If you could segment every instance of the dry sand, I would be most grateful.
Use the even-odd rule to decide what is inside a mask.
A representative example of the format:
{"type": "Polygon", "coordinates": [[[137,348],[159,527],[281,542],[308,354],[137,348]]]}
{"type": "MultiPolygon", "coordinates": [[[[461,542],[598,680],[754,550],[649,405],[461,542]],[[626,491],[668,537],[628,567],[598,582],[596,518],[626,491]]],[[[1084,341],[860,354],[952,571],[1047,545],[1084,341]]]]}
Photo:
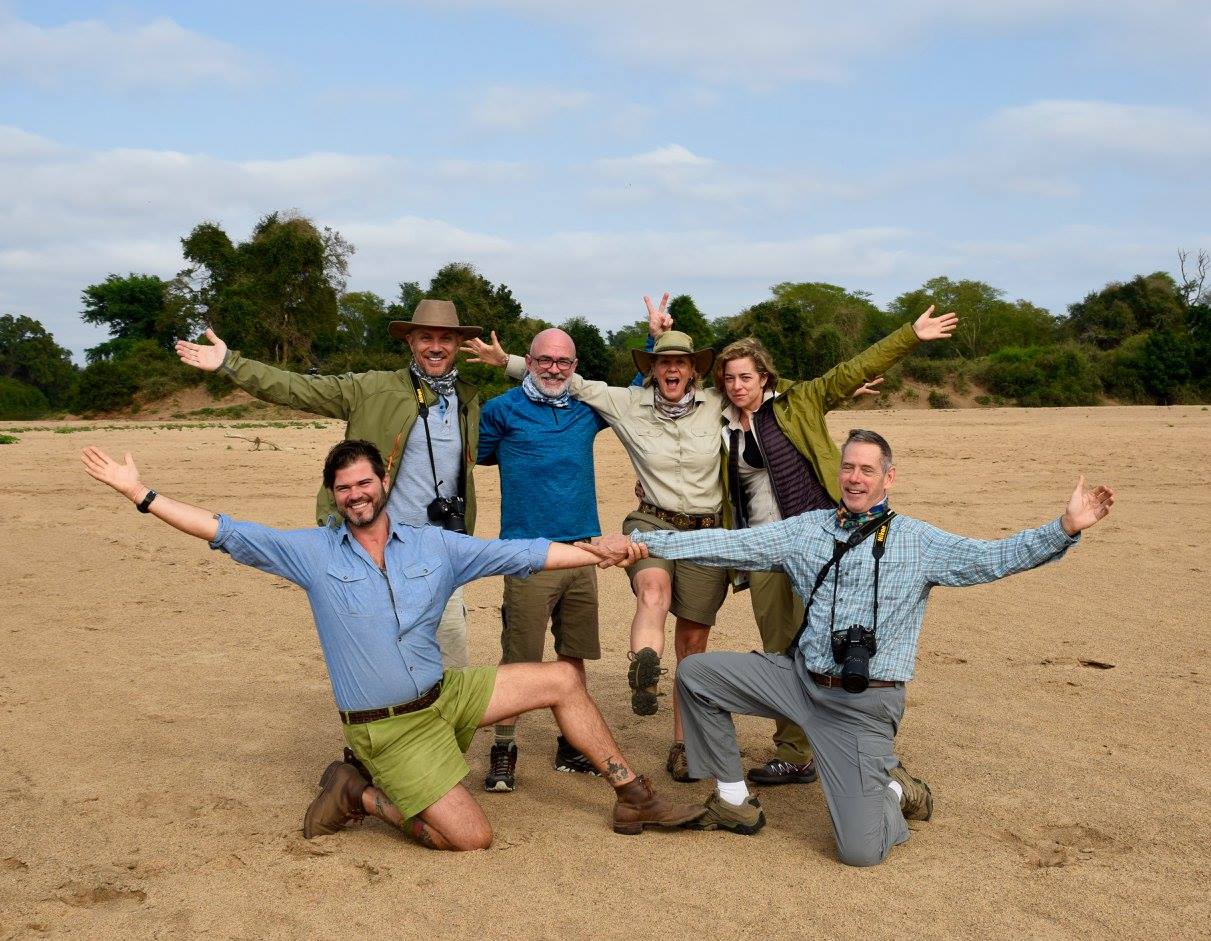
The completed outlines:
{"type": "MultiPolygon", "coordinates": [[[[1056,516],[1079,470],[1118,489],[1118,506],[1062,563],[988,587],[934,592],[898,746],[908,766],[933,784],[937,813],[881,866],[863,871],[838,865],[818,785],[764,790],[769,825],[757,837],[681,832],[617,836],[607,826],[612,797],[603,783],[551,770],[555,729],[550,714],[533,714],[521,723],[518,792],[479,796],[497,833],[490,851],[458,855],[424,851],[375,821],[311,843],[298,830],[321,768],[337,754],[342,739],[303,592],[239,565],[134,510],[83,473],[77,455],[84,443],[135,453],[146,482],[178,498],[282,527],[308,525],[322,453],[341,433],[336,423],[254,430],[283,449],[253,451],[221,426],[173,431],[135,422],[68,434],[29,430],[1,450],[4,596],[0,672],[0,937],[293,937],[324,936],[453,937],[1146,936],[1205,936],[1208,930],[1208,548],[1211,544],[1211,411],[1195,407],[893,412],[862,416],[898,447],[897,509],[953,530],[993,538],[1056,516]]],[[[700,796],[707,785],[672,785],[663,772],[671,715],[640,719],[629,713],[624,656],[632,599],[621,572],[601,576],[604,660],[589,666],[590,685],[631,760],[671,793],[700,796]]],[[[603,525],[614,530],[633,503],[633,476],[616,439],[600,436],[597,465],[603,525]]],[[[500,582],[491,578],[468,588],[473,660],[497,658],[500,582]]],[[[746,596],[729,598],[711,642],[715,649],[750,649],[758,643],[746,596]]],[[[496,533],[499,511],[496,471],[480,469],[481,534],[496,533]]],[[[754,762],[768,757],[770,723],[740,719],[741,747],[754,762]]],[[[480,732],[469,753],[473,789],[484,771],[490,732],[480,732]]],[[[831,416],[838,437],[856,416],[831,416]]]]}

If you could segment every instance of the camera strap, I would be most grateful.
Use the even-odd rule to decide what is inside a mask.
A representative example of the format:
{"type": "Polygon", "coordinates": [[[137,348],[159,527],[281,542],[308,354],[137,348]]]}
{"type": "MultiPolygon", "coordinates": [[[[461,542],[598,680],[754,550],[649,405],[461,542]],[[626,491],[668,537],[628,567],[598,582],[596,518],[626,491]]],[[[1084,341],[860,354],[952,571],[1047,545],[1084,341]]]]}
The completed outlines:
{"type": "Polygon", "coordinates": [[[784,652],[788,657],[792,657],[808,624],[811,606],[814,597],[832,569],[834,573],[833,612],[835,620],[835,606],[839,573],[838,562],[849,550],[858,546],[873,534],[877,533],[875,544],[872,548],[872,555],[875,560],[874,586],[875,590],[874,621],[877,629],[877,606],[879,561],[883,555],[891,519],[896,515],[894,511],[890,511],[864,524],[855,530],[846,541],[835,540],[833,556],[820,570],[811,591],[805,602],[805,609],[802,622],[795,636],[784,652]]]}
{"type": "Polygon", "coordinates": [[[425,401],[423,393],[417,382],[414,374],[409,369],[409,377],[414,389],[417,401],[418,414],[423,423],[435,494],[435,498],[441,499],[436,473],[435,462],[432,446],[431,437],[427,419],[429,407],[425,401]]]}

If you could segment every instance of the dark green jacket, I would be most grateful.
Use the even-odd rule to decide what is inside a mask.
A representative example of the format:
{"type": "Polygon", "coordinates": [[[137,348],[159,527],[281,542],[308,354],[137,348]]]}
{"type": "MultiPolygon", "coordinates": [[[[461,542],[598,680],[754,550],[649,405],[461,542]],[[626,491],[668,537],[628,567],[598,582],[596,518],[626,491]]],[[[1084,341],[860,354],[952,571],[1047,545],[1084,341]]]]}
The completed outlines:
{"type": "MultiPolygon", "coordinates": [[[[821,484],[837,503],[841,498],[838,482],[840,466],[840,450],[829,433],[825,420],[825,414],[841,403],[868,380],[884,372],[913,350],[920,342],[910,324],[906,324],[848,361],[839,364],[822,376],[806,381],[777,380],[772,408],[778,426],[798,451],[810,462],[821,484]]],[[[723,505],[724,527],[733,528],[734,510],[727,479],[728,449],[724,444],[720,472],[724,496],[723,505]]]]}
{"type": "MultiPolygon", "coordinates": [[[[310,376],[288,371],[242,357],[238,352],[229,351],[221,369],[238,387],[259,399],[346,421],[345,439],[368,439],[379,448],[386,462],[389,486],[395,486],[398,464],[411,429],[418,416],[418,408],[408,369],[327,376],[310,376]]],[[[478,445],[480,403],[477,388],[460,380],[456,384],[463,451],[463,477],[465,489],[467,531],[473,533],[475,518],[474,484],[472,472],[478,445]]],[[[330,491],[321,486],[316,499],[316,519],[323,526],[336,510],[330,491]]],[[[420,386],[429,405],[436,405],[436,395],[422,382],[420,386]]]]}

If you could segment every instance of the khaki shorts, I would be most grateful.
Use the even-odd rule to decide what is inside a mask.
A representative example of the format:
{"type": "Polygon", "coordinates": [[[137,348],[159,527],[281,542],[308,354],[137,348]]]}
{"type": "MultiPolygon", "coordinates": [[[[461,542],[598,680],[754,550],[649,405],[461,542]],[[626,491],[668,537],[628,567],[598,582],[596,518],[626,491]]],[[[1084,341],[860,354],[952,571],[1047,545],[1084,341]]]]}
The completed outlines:
{"type": "MultiPolygon", "coordinates": [[[[639,572],[657,567],[669,573],[672,584],[672,599],[670,610],[673,615],[711,627],[726,597],[728,582],[726,569],[706,566],[685,560],[672,560],[649,558],[637,563],[626,570],[634,592],[634,579],[639,572]]],[[[622,531],[628,535],[633,531],[647,532],[666,530],[678,530],[675,526],[650,515],[636,511],[629,514],[623,521],[622,531]]]]}
{"type": "Polygon", "coordinates": [[[551,624],[555,652],[562,656],[585,659],[600,659],[600,654],[596,568],[591,566],[573,569],[541,571],[527,577],[505,576],[502,609],[502,663],[541,662],[543,657],[547,624],[551,624]]]}
{"type": "Polygon", "coordinates": [[[464,755],[484,715],[495,685],[496,666],[445,671],[441,693],[435,703],[421,710],[368,723],[343,726],[346,742],[374,777],[374,785],[382,790],[405,818],[415,816],[449,792],[469,771],[464,755]]]}

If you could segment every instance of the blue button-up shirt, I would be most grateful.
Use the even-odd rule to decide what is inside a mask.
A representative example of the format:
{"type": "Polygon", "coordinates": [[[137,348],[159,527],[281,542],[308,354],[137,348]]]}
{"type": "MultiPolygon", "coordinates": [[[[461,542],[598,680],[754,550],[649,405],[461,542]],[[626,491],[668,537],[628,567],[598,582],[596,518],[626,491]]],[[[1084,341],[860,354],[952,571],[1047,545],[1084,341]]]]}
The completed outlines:
{"type": "MultiPolygon", "coordinates": [[[[897,516],[892,520],[879,571],[877,652],[868,665],[870,678],[905,681],[912,679],[919,635],[929,594],[934,585],[961,587],[985,583],[1059,559],[1079,538],[1066,535],[1059,520],[993,542],[954,535],[910,517],[897,516]]],[[[786,571],[798,596],[806,601],[822,567],[832,558],[835,542],[848,540],[850,532],[837,526],[835,510],[807,512],[791,519],[742,530],[658,531],[632,534],[632,538],[647,545],[652,555],[748,570],[786,571]]],[[[808,627],[800,638],[799,650],[807,669],[823,674],[840,673],[831,649],[831,630],[859,624],[872,628],[874,575],[873,536],[841,557],[834,593],[834,572],[830,571],[811,604],[808,627]]]]}
{"type": "Polygon", "coordinates": [[[409,701],[431,688],[442,677],[442,659],[435,632],[443,610],[454,589],[477,578],[503,574],[525,576],[544,568],[549,540],[482,540],[430,526],[414,527],[392,521],[384,553],[384,569],[380,569],[345,527],[280,530],[248,522],[240,522],[223,515],[211,546],[229,554],[236,561],[288,579],[307,591],[337,705],[342,710],[372,709],[409,701]]]}

